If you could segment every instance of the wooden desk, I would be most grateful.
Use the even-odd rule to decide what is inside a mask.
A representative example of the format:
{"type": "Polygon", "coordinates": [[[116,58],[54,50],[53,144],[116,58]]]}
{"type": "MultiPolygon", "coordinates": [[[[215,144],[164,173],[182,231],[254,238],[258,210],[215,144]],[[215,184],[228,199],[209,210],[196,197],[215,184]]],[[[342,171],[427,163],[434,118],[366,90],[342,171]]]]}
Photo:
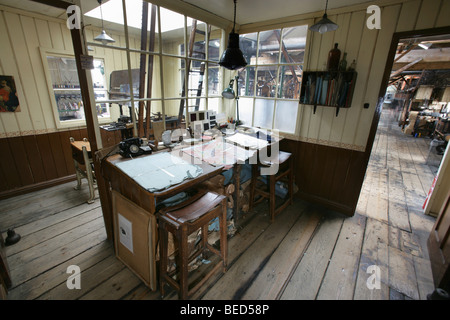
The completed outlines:
{"type": "MultiPolygon", "coordinates": [[[[114,155],[102,160],[102,175],[111,188],[111,197],[114,226],[114,238],[116,257],[120,260],[139,276],[150,289],[156,290],[157,286],[156,273],[156,238],[157,234],[156,221],[156,205],[161,201],[184,191],[194,189],[197,185],[222,172],[223,166],[215,167],[204,162],[197,164],[192,157],[180,152],[178,156],[190,163],[196,164],[202,168],[203,172],[198,176],[184,181],[161,191],[153,192],[148,191],[117,167],[117,163],[133,160],[124,158],[119,155],[114,155]],[[125,242],[121,241],[120,236],[125,237],[130,235],[126,228],[132,229],[131,237],[133,245],[131,250],[127,247],[125,242]],[[121,222],[123,227],[118,228],[121,222]]],[[[154,154],[138,157],[152,157],[154,154]]]]}

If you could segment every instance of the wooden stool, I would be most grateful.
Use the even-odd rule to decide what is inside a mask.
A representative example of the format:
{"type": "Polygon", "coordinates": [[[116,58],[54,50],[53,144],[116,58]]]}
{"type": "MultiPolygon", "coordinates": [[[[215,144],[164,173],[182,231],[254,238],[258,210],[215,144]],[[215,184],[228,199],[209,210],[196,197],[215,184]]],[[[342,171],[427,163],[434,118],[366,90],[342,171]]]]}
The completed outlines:
{"type": "Polygon", "coordinates": [[[96,183],[95,178],[95,173],[93,169],[93,161],[91,153],[90,144],[88,140],[84,138],[83,141],[75,141],[74,138],[70,137],[70,141],[71,145],[72,153],[77,181],[77,186],[73,189],[77,190],[81,190],[82,178],[86,178],[88,182],[90,196],[86,203],[90,204],[94,202],[95,194],[95,187],[96,183]]]}
{"type": "Polygon", "coordinates": [[[186,299],[199,289],[209,278],[223,267],[223,272],[226,272],[227,260],[227,240],[226,217],[226,197],[212,192],[209,192],[196,195],[181,204],[161,210],[158,215],[159,221],[160,249],[160,287],[161,295],[164,296],[164,286],[166,283],[172,286],[178,293],[180,299],[186,299]],[[208,250],[220,257],[221,263],[217,263],[213,269],[207,273],[202,280],[191,289],[189,289],[188,280],[188,264],[201,253],[203,253],[208,250]],[[168,262],[168,232],[172,233],[176,242],[178,243],[178,251],[176,265],[176,270],[170,273],[167,272],[168,262]],[[220,232],[220,250],[217,250],[208,243],[208,226],[210,221],[217,217],[219,218],[220,232]],[[199,250],[190,255],[188,248],[188,236],[199,229],[201,227],[201,241],[199,250]],[[173,279],[173,275],[178,272],[178,280],[173,279]]]}
{"type": "Polygon", "coordinates": [[[291,153],[280,151],[278,158],[274,163],[279,165],[278,170],[275,174],[267,175],[267,187],[264,182],[259,180],[260,174],[260,168],[263,167],[269,168],[272,164],[267,162],[259,162],[258,164],[252,165],[252,175],[250,189],[249,209],[252,210],[254,205],[260,202],[265,198],[269,199],[269,203],[270,205],[269,210],[271,218],[271,222],[273,222],[276,215],[278,215],[284,208],[293,203],[293,188],[294,178],[293,161],[291,153]],[[288,186],[288,198],[276,208],[276,198],[275,189],[276,183],[281,180],[287,180],[288,186]],[[255,196],[259,195],[261,197],[255,201],[255,196]]]}

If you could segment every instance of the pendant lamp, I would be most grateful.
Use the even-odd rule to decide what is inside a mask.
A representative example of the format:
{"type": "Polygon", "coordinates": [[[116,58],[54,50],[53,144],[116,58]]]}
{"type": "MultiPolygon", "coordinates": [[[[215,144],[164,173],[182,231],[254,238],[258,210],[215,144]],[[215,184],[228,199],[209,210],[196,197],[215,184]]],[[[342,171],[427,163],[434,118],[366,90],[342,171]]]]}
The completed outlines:
{"type": "Polygon", "coordinates": [[[318,33],[322,34],[329,31],[333,31],[337,29],[338,29],[338,25],[333,22],[327,18],[327,13],[328,0],[326,2],[326,4],[325,13],[320,21],[313,25],[309,28],[311,31],[320,32],[318,33]]]}
{"type": "Polygon", "coordinates": [[[100,5],[100,9],[102,25],[102,30],[101,34],[94,38],[94,40],[100,42],[104,45],[107,45],[108,43],[112,43],[116,41],[108,35],[107,34],[104,28],[103,23],[102,4],[102,0],[97,0],[100,5]]]}
{"type": "Polygon", "coordinates": [[[229,35],[229,39],[227,49],[223,53],[220,60],[219,65],[227,69],[231,70],[235,70],[240,69],[246,66],[247,62],[243,55],[243,54],[239,47],[239,34],[235,33],[236,11],[236,0],[234,0],[234,19],[232,32],[229,35]]]}

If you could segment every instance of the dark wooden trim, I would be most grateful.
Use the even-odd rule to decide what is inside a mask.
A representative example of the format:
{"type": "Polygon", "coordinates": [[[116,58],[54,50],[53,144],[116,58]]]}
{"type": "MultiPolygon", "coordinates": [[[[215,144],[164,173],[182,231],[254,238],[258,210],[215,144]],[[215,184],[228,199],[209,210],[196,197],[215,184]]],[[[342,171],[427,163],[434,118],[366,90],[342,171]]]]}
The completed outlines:
{"type": "Polygon", "coordinates": [[[30,0],[32,1],[48,5],[54,7],[60,8],[63,9],[67,9],[68,6],[73,5],[73,3],[65,2],[67,1],[57,0],[30,0]]]}

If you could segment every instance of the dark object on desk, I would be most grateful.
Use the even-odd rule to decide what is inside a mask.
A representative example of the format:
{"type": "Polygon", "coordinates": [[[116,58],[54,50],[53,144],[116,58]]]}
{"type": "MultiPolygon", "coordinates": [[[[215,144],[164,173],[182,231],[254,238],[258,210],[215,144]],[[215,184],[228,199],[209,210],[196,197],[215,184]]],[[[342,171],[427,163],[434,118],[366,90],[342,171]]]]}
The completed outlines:
{"type": "Polygon", "coordinates": [[[119,154],[123,157],[127,158],[139,156],[143,154],[148,154],[152,153],[152,149],[148,146],[141,146],[143,142],[142,139],[138,138],[131,138],[124,140],[119,143],[119,154]]]}

